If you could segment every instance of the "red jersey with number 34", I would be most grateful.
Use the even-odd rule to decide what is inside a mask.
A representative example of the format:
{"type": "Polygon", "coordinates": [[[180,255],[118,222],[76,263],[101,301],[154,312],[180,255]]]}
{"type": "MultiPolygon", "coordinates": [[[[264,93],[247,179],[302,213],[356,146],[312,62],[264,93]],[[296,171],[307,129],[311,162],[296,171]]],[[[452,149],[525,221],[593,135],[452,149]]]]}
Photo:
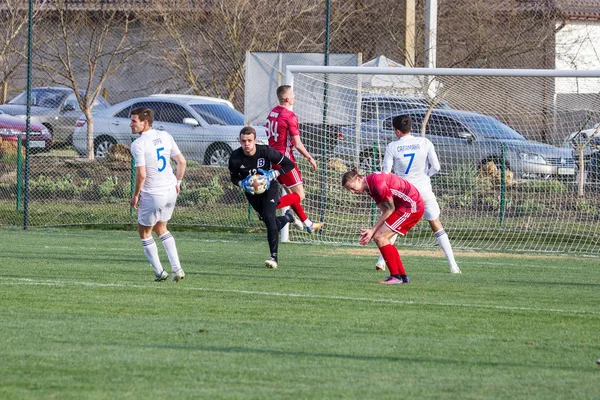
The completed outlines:
{"type": "Polygon", "coordinates": [[[294,112],[283,106],[279,105],[272,110],[267,117],[266,128],[269,146],[283,154],[295,163],[295,158],[293,152],[294,146],[292,137],[300,134],[298,126],[298,120],[294,112]]]}
{"type": "Polygon", "coordinates": [[[424,209],[424,203],[416,187],[404,179],[392,173],[381,172],[377,172],[366,176],[366,181],[368,185],[369,193],[377,204],[387,200],[392,199],[396,210],[399,210],[413,213],[424,209]]]}

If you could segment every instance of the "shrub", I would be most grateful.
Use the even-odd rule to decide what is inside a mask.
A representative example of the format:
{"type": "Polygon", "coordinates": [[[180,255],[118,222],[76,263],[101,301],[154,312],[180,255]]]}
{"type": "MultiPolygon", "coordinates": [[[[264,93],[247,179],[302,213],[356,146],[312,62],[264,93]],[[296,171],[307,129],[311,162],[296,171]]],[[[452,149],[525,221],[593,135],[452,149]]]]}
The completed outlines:
{"type": "Polygon", "coordinates": [[[532,216],[541,214],[546,208],[545,204],[534,199],[527,199],[522,202],[517,204],[515,207],[515,213],[519,216],[532,216]]]}
{"type": "Polygon", "coordinates": [[[596,208],[590,201],[586,200],[577,200],[575,204],[575,210],[581,213],[587,214],[590,215],[594,215],[598,212],[596,208]]]}
{"type": "Polygon", "coordinates": [[[101,200],[108,202],[118,202],[127,199],[130,193],[130,189],[124,185],[119,185],[119,179],[115,176],[111,176],[106,179],[102,184],[98,185],[98,194],[101,200]]]}
{"type": "Polygon", "coordinates": [[[564,183],[556,180],[529,180],[521,183],[519,187],[523,191],[530,193],[562,193],[566,191],[566,187],[564,183]]]}
{"type": "Polygon", "coordinates": [[[66,174],[64,177],[60,177],[56,181],[52,181],[49,177],[42,175],[39,176],[30,182],[30,192],[32,199],[38,200],[53,199],[59,198],[60,199],[73,199],[81,192],[78,186],[74,184],[70,174],[66,174]]]}
{"type": "Polygon", "coordinates": [[[218,177],[213,177],[210,181],[208,185],[199,187],[197,185],[191,186],[186,186],[180,193],[178,199],[178,203],[184,206],[209,205],[216,203],[223,195],[224,193],[223,189],[218,177]]]}

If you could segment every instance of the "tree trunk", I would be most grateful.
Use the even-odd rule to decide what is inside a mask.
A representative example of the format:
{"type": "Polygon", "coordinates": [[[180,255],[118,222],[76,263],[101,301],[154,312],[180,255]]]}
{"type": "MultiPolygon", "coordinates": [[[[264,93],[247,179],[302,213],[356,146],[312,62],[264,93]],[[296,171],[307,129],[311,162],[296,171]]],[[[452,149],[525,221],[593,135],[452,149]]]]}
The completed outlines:
{"type": "Polygon", "coordinates": [[[88,160],[93,161],[95,156],[94,152],[94,148],[93,125],[93,119],[91,111],[91,109],[85,111],[85,114],[87,122],[87,144],[88,160]]]}
{"type": "Polygon", "coordinates": [[[7,80],[6,80],[2,82],[2,84],[0,96],[0,104],[5,104],[7,100],[8,84],[7,80]]]}

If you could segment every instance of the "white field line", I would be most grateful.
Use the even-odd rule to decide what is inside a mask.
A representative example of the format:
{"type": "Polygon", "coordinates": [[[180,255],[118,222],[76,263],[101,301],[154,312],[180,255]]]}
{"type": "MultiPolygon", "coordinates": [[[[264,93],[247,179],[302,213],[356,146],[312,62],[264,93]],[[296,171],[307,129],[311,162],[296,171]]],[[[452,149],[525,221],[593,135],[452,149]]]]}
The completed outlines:
{"type": "MultiPolygon", "coordinates": [[[[178,290],[211,292],[226,293],[235,293],[247,295],[315,299],[358,302],[378,303],[408,305],[422,306],[455,307],[487,309],[510,311],[555,313],[579,315],[600,315],[600,311],[589,311],[547,308],[537,308],[510,306],[489,305],[462,303],[428,302],[379,298],[352,297],[346,296],[330,296],[322,295],[269,292],[227,289],[188,287],[181,285],[177,285],[178,290]]],[[[70,282],[55,280],[37,280],[26,278],[12,278],[0,277],[0,285],[28,285],[51,286],[76,286],[122,288],[152,289],[167,290],[176,287],[172,285],[159,284],[151,285],[119,284],[89,282],[70,282]]]]}

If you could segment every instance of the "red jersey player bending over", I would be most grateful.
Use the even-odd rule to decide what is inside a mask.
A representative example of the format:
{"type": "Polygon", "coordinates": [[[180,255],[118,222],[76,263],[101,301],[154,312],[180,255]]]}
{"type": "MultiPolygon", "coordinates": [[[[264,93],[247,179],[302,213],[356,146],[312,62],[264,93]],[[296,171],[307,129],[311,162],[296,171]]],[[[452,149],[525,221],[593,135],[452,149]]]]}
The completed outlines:
{"type": "MultiPolygon", "coordinates": [[[[291,207],[302,222],[295,220],[295,225],[300,228],[305,227],[308,233],[312,233],[321,228],[324,223],[318,222],[312,222],[306,215],[300,203],[305,197],[301,173],[297,166],[293,151],[294,147],[306,158],[316,171],[317,164],[301,142],[297,116],[291,109],[294,103],[295,95],[290,85],[284,85],[277,88],[277,94],[279,105],[272,109],[267,118],[266,125],[269,146],[278,151],[294,162],[294,170],[277,177],[278,182],[282,184],[289,194],[280,198],[277,208],[291,207]]],[[[274,164],[272,168],[277,169],[281,167],[274,164]]]]}
{"type": "Polygon", "coordinates": [[[360,230],[361,234],[359,241],[360,245],[367,245],[372,238],[378,247],[390,271],[390,277],[379,283],[386,284],[406,284],[410,282],[409,278],[406,274],[398,251],[390,240],[396,233],[403,236],[420,220],[424,213],[424,203],[418,191],[412,184],[396,175],[383,172],[377,172],[363,177],[355,170],[344,173],[341,184],[352,193],[358,194],[366,191],[374,200],[383,214],[371,229],[364,228],[360,230]]]}

